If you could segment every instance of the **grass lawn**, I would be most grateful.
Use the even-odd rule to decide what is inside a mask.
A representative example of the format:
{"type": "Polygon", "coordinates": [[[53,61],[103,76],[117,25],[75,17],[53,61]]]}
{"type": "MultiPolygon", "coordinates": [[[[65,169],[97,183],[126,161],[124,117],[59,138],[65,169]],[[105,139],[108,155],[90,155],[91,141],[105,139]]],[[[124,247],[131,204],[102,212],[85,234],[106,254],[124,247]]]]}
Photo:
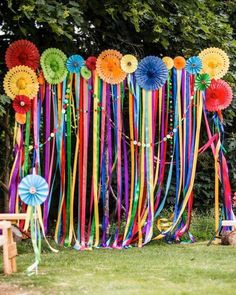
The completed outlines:
{"type": "Polygon", "coordinates": [[[0,273],[0,294],[105,294],[203,294],[236,294],[236,282],[235,278],[236,268],[236,247],[228,246],[213,246],[207,247],[205,242],[185,245],[170,245],[160,242],[153,242],[141,249],[135,248],[119,251],[121,250],[96,249],[92,251],[77,252],[76,250],[62,248],[60,252],[56,254],[47,251],[43,253],[38,276],[27,276],[24,271],[34,260],[33,252],[28,242],[22,242],[18,247],[20,255],[17,257],[18,273],[8,277],[0,273]]]}
{"type": "MultiPolygon", "coordinates": [[[[27,276],[25,269],[34,262],[34,255],[30,240],[18,244],[19,255],[17,259],[18,272],[11,276],[5,276],[1,273],[0,274],[0,295],[34,295],[45,294],[49,295],[60,294],[99,294],[108,295],[151,294],[165,295],[172,294],[196,294],[205,295],[216,294],[231,295],[236,294],[236,247],[215,245],[207,246],[207,241],[211,237],[214,226],[214,220],[209,214],[201,215],[195,214],[193,220],[191,231],[199,242],[192,244],[174,244],[170,245],[160,241],[151,243],[140,249],[134,247],[129,249],[119,250],[99,249],[81,252],[71,249],[60,248],[60,252],[56,254],[49,251],[47,247],[43,247],[42,259],[38,276],[27,276]]],[[[2,261],[0,257],[0,271],[2,271],[2,261]]]]}

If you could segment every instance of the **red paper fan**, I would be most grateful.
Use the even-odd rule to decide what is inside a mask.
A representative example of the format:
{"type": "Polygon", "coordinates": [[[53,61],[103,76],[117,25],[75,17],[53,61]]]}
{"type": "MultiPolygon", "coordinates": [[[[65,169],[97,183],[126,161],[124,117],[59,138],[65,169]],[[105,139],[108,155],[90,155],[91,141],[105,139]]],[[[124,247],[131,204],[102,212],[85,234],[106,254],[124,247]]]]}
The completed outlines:
{"type": "Polygon", "coordinates": [[[10,69],[16,66],[23,65],[28,66],[34,70],[38,69],[39,63],[40,55],[38,50],[36,46],[31,42],[27,40],[20,40],[13,42],[8,48],[5,57],[7,68],[10,69]]]}
{"type": "Polygon", "coordinates": [[[18,95],[20,96],[16,96],[13,102],[13,109],[14,109],[16,113],[23,114],[27,113],[30,110],[31,106],[31,101],[27,96],[23,95],[18,95]]]}
{"type": "Polygon", "coordinates": [[[89,57],[88,57],[85,63],[88,69],[92,71],[96,69],[96,64],[97,58],[95,56],[91,56],[89,57]]]}
{"type": "Polygon", "coordinates": [[[232,90],[228,83],[227,84],[224,80],[218,79],[220,80],[214,80],[214,78],[211,82],[210,86],[206,90],[206,109],[209,111],[213,112],[225,109],[229,106],[232,100],[233,95],[232,90]]]}

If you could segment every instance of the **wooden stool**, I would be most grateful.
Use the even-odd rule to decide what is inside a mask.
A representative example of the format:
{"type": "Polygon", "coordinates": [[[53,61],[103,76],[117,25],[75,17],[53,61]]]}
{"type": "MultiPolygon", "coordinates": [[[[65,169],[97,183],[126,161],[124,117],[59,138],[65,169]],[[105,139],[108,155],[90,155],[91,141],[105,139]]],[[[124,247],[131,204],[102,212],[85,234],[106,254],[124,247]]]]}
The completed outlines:
{"type": "Polygon", "coordinates": [[[4,273],[6,274],[10,274],[17,271],[16,263],[16,259],[17,251],[16,244],[13,240],[13,237],[11,227],[11,222],[7,221],[0,221],[0,228],[2,231],[2,235],[0,239],[0,243],[3,247],[3,263],[4,273]]]}

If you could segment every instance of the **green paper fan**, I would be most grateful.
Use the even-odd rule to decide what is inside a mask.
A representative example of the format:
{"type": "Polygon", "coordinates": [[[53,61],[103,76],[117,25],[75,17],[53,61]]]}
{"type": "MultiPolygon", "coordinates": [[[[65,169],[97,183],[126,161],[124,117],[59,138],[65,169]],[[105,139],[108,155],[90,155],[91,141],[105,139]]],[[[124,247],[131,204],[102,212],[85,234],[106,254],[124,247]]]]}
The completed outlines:
{"type": "Polygon", "coordinates": [[[41,66],[43,70],[44,76],[47,82],[51,84],[58,84],[63,81],[66,77],[67,74],[66,63],[67,58],[65,54],[60,50],[56,48],[49,48],[42,53],[40,61],[41,66]]]}
{"type": "Polygon", "coordinates": [[[211,79],[209,75],[209,74],[204,73],[206,74],[201,74],[197,75],[195,82],[195,86],[196,90],[204,91],[205,90],[209,87],[211,83],[211,79]]]}
{"type": "Polygon", "coordinates": [[[89,80],[91,77],[91,72],[86,66],[82,66],[81,69],[80,74],[81,72],[81,76],[86,80],[89,80]]]}

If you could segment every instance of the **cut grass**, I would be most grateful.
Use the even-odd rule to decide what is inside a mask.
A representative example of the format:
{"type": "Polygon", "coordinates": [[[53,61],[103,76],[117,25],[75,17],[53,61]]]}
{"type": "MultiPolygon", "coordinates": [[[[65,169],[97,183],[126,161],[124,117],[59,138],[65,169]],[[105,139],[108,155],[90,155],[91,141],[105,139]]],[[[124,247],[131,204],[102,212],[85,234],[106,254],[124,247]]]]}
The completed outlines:
{"type": "Polygon", "coordinates": [[[92,251],[77,252],[76,250],[62,248],[58,254],[47,252],[43,253],[38,276],[26,276],[25,269],[34,261],[34,256],[28,245],[28,242],[23,242],[19,248],[20,255],[17,257],[18,273],[7,277],[0,274],[0,284],[4,284],[4,286],[14,285],[17,290],[22,289],[22,291],[4,294],[112,294],[222,294],[235,294],[236,286],[235,276],[236,264],[236,248],[229,246],[213,246],[207,247],[205,243],[200,243],[184,245],[170,245],[159,242],[153,242],[141,249],[135,248],[119,251],[121,250],[96,249],[92,251]]]}
{"type": "MultiPolygon", "coordinates": [[[[215,294],[236,294],[236,284],[235,276],[236,266],[236,247],[228,246],[213,246],[207,247],[207,242],[200,242],[193,244],[183,244],[169,245],[161,241],[151,243],[142,248],[132,248],[124,250],[95,249],[91,251],[78,252],[72,249],[60,248],[60,252],[56,254],[49,251],[44,244],[42,256],[42,260],[39,266],[39,276],[27,276],[25,269],[34,262],[33,250],[30,241],[24,241],[18,245],[19,255],[17,259],[18,272],[8,277],[0,273],[0,294],[35,294],[69,294],[101,294],[106,295],[131,294],[156,294],[160,295],[198,294],[204,295],[215,294]]],[[[208,240],[212,237],[214,226],[214,219],[207,215],[194,215],[191,232],[199,241],[208,240]]],[[[0,271],[3,267],[0,263],[0,271]]]]}

